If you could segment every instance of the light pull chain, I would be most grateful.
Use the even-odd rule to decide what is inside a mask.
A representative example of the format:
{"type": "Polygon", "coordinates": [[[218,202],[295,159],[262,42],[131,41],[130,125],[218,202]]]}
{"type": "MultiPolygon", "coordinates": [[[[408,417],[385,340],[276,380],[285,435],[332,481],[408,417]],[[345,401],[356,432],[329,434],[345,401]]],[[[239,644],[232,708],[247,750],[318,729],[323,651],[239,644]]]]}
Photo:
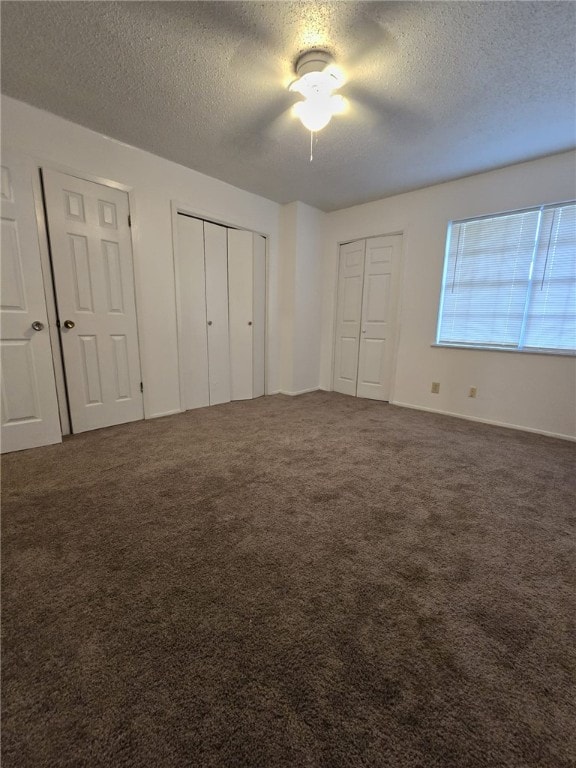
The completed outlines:
{"type": "Polygon", "coordinates": [[[310,162],[314,161],[313,160],[313,148],[315,144],[317,144],[318,139],[315,131],[310,131],[310,162]]]}

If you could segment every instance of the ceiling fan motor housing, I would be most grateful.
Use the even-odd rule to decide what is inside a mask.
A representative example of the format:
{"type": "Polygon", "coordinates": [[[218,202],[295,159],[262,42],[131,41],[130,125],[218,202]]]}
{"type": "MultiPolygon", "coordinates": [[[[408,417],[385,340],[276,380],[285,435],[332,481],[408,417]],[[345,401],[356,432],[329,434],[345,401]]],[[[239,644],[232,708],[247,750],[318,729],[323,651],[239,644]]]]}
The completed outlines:
{"type": "Polygon", "coordinates": [[[312,50],[304,53],[297,59],[295,68],[298,76],[300,78],[309,73],[314,72],[322,72],[327,66],[333,62],[332,56],[328,52],[321,50],[312,50]]]}

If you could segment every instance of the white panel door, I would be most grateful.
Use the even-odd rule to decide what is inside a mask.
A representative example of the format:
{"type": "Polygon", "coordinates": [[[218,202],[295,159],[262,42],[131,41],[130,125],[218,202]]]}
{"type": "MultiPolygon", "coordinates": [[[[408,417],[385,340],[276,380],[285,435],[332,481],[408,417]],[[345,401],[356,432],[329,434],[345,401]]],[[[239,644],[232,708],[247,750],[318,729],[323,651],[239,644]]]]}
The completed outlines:
{"type": "Polygon", "coordinates": [[[2,392],[1,407],[1,445],[2,453],[62,442],[41,266],[31,174],[24,161],[7,152],[2,152],[0,193],[1,198],[1,287],[0,291],[2,392]]]}
{"type": "Polygon", "coordinates": [[[365,269],[362,306],[362,316],[358,370],[357,396],[381,400],[389,400],[391,384],[396,328],[397,285],[402,239],[400,235],[371,238],[366,241],[365,269]]]}
{"type": "Polygon", "coordinates": [[[266,311],[266,240],[263,236],[255,235],[254,240],[253,265],[253,323],[252,327],[253,337],[253,398],[259,397],[265,394],[265,333],[266,311]]]}
{"type": "Polygon", "coordinates": [[[230,402],[231,397],[228,295],[227,228],[204,221],[205,264],[206,280],[206,307],[208,350],[209,405],[230,402]]]}
{"type": "Polygon", "coordinates": [[[357,382],[360,329],[361,325],[365,250],[365,240],[345,244],[340,247],[335,348],[335,357],[333,387],[335,391],[356,396],[357,382]]]}
{"type": "Polygon", "coordinates": [[[247,231],[229,229],[228,234],[229,302],[231,382],[231,400],[251,399],[253,395],[253,296],[254,285],[253,268],[254,234],[247,231]]]}
{"type": "Polygon", "coordinates": [[[128,195],[122,191],[46,169],[43,175],[52,259],[72,428],[74,433],[141,419],[143,414],[131,242],[128,220],[129,212],[128,195]]]}
{"type": "Polygon", "coordinates": [[[208,406],[210,402],[208,375],[208,348],[206,322],[206,297],[204,243],[204,221],[180,214],[177,217],[177,259],[179,298],[179,308],[181,407],[185,410],[208,406]]]}

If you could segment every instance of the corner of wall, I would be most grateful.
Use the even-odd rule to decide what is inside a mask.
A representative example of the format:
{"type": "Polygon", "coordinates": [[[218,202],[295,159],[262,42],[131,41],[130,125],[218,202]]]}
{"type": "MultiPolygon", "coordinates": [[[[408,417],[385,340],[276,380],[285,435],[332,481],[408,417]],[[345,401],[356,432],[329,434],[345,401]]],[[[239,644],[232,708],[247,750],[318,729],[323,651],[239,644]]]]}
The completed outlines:
{"type": "Polygon", "coordinates": [[[280,237],[281,285],[282,391],[301,392],[317,388],[319,384],[322,313],[322,241],[324,212],[298,201],[282,206],[280,214],[280,237]]]}

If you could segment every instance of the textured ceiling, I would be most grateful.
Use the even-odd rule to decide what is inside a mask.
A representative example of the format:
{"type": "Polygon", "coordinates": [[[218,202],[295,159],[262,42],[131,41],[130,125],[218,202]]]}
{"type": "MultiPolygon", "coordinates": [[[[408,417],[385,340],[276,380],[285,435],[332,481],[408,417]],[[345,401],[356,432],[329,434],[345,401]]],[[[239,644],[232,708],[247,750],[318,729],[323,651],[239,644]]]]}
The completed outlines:
{"type": "Polygon", "coordinates": [[[567,2],[2,2],[2,91],[7,94],[115,138],[282,203],[297,200],[331,210],[574,147],[576,106],[575,3],[567,2]],[[349,114],[337,117],[319,134],[312,164],[309,160],[309,134],[289,113],[295,96],[286,91],[297,55],[311,46],[330,50],[349,78],[341,92],[351,100],[349,114]]]}

